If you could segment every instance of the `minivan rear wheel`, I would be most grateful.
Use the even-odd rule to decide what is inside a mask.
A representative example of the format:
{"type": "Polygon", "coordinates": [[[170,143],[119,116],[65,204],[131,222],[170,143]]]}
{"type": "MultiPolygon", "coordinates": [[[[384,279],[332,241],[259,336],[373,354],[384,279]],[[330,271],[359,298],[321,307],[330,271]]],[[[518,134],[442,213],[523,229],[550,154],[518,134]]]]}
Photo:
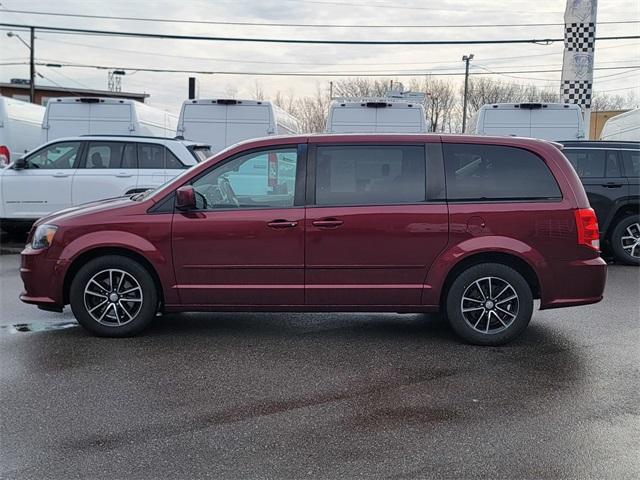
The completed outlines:
{"type": "Polygon", "coordinates": [[[640,215],[631,215],[624,218],[617,224],[612,233],[611,238],[611,245],[617,261],[631,265],[640,266],[640,215]]]}
{"type": "Polygon", "coordinates": [[[81,267],[73,279],[70,288],[70,302],[72,311],[80,324],[91,332],[99,336],[120,337],[135,335],[144,329],[153,319],[157,311],[158,295],[154,281],[147,269],[131,258],[115,255],[108,255],[91,260],[81,267]]]}
{"type": "Polygon", "coordinates": [[[478,345],[494,346],[504,344],[514,339],[524,331],[530,321],[533,310],[533,296],[530,286],[521,274],[509,266],[495,263],[483,263],[470,267],[457,276],[449,288],[446,299],[446,312],[449,323],[455,332],[467,342],[478,345]]]}

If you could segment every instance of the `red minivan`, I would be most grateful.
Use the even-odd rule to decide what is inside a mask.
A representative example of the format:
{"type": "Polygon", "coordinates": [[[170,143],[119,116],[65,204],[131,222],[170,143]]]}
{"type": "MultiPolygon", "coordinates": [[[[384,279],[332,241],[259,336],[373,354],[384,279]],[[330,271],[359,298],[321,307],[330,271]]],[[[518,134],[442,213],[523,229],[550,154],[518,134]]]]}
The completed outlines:
{"type": "Polygon", "coordinates": [[[23,301],[47,310],[61,311],[68,303],[79,322],[94,334],[113,337],[137,334],[160,312],[207,311],[443,312],[456,332],[469,343],[498,346],[515,338],[525,329],[532,315],[534,299],[539,299],[541,309],[591,304],[602,300],[607,264],[599,257],[598,226],[579,179],[557,144],[532,139],[445,135],[361,134],[273,137],[236,144],[153,191],[61,211],[36,222],[22,255],[23,301]]]}

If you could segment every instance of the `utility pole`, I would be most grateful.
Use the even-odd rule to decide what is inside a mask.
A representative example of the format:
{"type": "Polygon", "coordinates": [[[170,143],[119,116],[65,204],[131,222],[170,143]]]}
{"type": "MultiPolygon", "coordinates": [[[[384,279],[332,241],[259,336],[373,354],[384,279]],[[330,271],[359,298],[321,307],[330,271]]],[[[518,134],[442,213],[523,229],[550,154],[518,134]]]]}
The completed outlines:
{"type": "Polygon", "coordinates": [[[468,96],[469,66],[470,62],[474,57],[473,53],[468,55],[464,55],[461,60],[465,62],[465,80],[464,87],[463,108],[462,129],[462,133],[465,133],[466,127],[467,106],[468,96]]]}
{"type": "Polygon", "coordinates": [[[30,26],[30,102],[35,104],[35,57],[34,53],[35,49],[35,28],[30,26]]]}

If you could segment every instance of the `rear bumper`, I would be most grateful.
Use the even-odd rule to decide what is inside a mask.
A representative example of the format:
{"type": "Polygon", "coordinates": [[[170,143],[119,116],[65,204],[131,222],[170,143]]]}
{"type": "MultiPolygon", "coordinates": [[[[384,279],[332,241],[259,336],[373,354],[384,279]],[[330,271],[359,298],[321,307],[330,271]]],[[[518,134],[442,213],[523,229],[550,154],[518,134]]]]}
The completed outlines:
{"type": "Polygon", "coordinates": [[[549,309],[592,304],[601,302],[606,282],[607,270],[606,262],[602,258],[598,257],[594,259],[569,261],[557,261],[550,265],[551,270],[547,285],[542,285],[542,297],[540,309],[549,309]]]}
{"type": "Polygon", "coordinates": [[[40,250],[34,250],[28,245],[21,253],[21,262],[20,275],[24,285],[24,290],[20,295],[19,299],[25,303],[41,306],[48,310],[61,311],[64,305],[63,292],[64,264],[60,261],[46,258],[46,251],[40,250]]]}

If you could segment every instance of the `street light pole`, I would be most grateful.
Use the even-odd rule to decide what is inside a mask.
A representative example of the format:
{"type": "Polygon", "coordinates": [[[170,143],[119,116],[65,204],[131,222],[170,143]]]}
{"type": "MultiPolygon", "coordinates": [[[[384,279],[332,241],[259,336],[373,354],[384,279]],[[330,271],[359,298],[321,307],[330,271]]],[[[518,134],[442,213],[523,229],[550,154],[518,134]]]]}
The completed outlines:
{"type": "Polygon", "coordinates": [[[30,27],[30,42],[29,44],[24,40],[17,34],[11,31],[7,32],[6,35],[11,38],[12,37],[16,38],[27,47],[30,51],[30,92],[29,97],[31,103],[35,103],[35,78],[36,74],[35,67],[35,57],[34,53],[35,49],[35,27],[30,27]]]}
{"type": "Polygon", "coordinates": [[[474,57],[473,53],[468,55],[463,55],[462,59],[465,63],[465,81],[464,85],[463,108],[462,129],[462,133],[465,133],[466,127],[467,106],[468,96],[469,66],[470,62],[474,57]]]}
{"type": "Polygon", "coordinates": [[[35,57],[34,53],[35,49],[35,28],[30,26],[30,102],[35,104],[35,57]]]}

